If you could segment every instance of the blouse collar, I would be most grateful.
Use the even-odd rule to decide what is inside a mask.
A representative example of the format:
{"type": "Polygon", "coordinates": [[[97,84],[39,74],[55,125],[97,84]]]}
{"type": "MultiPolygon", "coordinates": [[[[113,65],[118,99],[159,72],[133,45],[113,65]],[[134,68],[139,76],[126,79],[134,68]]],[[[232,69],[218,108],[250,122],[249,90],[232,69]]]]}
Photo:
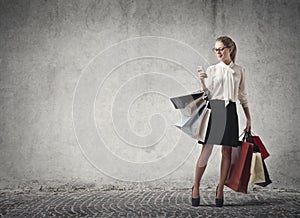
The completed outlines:
{"type": "Polygon", "coordinates": [[[230,68],[228,67],[233,68],[235,64],[231,61],[228,66],[227,64],[226,64],[222,61],[220,61],[220,65],[227,68],[230,68]]]}
{"type": "Polygon", "coordinates": [[[233,68],[235,64],[231,61],[229,65],[227,65],[222,61],[220,61],[219,64],[221,66],[227,70],[232,71],[230,72],[235,73],[233,69],[233,68]]]}

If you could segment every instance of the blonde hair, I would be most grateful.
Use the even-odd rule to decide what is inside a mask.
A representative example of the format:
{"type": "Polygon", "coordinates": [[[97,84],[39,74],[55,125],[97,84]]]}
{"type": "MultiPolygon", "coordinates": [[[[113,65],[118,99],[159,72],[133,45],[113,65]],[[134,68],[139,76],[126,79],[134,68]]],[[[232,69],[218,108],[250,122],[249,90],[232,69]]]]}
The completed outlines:
{"type": "Polygon", "coordinates": [[[224,46],[232,48],[232,50],[230,54],[230,57],[233,63],[235,63],[237,51],[237,48],[235,43],[230,37],[226,36],[221,36],[216,39],[216,41],[220,41],[221,42],[225,45],[224,46]]]}

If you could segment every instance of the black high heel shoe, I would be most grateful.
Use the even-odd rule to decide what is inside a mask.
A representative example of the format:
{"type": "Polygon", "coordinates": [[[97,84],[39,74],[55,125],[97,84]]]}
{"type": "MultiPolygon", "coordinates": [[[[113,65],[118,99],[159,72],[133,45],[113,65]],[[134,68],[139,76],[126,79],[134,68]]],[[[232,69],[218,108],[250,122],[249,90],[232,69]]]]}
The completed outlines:
{"type": "MultiPolygon", "coordinates": [[[[200,197],[198,198],[193,198],[192,196],[191,202],[192,202],[192,206],[199,206],[200,204],[200,197]]],[[[192,188],[192,194],[193,196],[193,193],[194,185],[192,188]]]]}
{"type": "Polygon", "coordinates": [[[224,197],[223,197],[220,199],[217,198],[218,187],[217,185],[216,192],[216,200],[215,198],[216,207],[222,207],[224,202],[224,197]]]}

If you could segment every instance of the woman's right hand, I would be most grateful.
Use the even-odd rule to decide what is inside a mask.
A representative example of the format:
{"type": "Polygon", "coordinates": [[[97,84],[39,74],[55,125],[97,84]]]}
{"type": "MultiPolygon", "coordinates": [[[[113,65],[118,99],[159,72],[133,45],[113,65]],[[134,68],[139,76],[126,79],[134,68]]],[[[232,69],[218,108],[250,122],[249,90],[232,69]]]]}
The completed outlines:
{"type": "Polygon", "coordinates": [[[204,83],[204,79],[207,78],[207,74],[202,70],[200,71],[198,71],[199,78],[202,83],[204,83]]]}

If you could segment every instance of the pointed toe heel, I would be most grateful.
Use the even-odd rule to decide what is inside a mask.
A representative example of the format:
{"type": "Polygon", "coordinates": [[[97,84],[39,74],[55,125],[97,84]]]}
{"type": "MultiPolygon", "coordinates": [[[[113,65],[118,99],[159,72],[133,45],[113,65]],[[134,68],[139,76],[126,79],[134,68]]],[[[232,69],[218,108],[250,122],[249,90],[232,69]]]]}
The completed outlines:
{"type": "MultiPolygon", "coordinates": [[[[198,198],[193,198],[192,196],[191,200],[192,206],[194,206],[195,207],[200,205],[200,197],[198,198]]],[[[193,193],[194,185],[192,188],[192,195],[193,193]]]]}
{"type": "Polygon", "coordinates": [[[222,199],[216,199],[218,198],[215,199],[216,207],[223,207],[224,199],[223,201],[223,197],[222,199]]]}

